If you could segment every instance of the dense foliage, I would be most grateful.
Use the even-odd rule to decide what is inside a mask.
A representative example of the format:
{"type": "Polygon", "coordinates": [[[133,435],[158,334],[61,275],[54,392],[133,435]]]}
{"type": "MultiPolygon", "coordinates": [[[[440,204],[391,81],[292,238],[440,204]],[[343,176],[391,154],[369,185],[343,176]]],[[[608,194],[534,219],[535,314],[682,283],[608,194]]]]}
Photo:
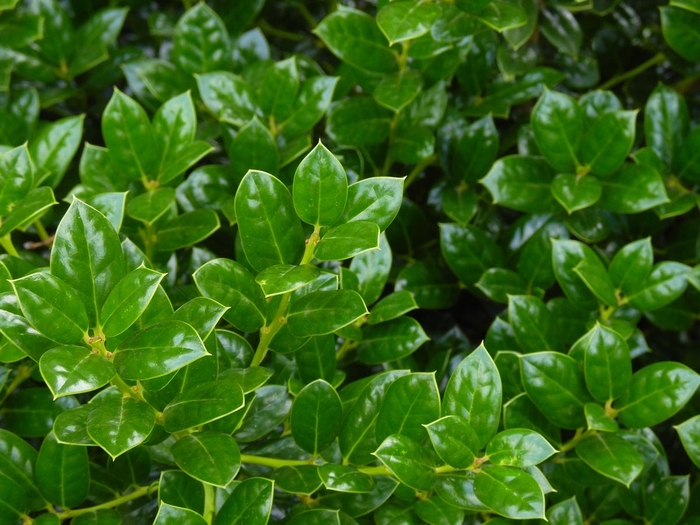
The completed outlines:
{"type": "Polygon", "coordinates": [[[294,525],[544,523],[555,525],[700,524],[700,421],[698,329],[700,278],[700,1],[588,0],[212,0],[207,3],[124,0],[0,0],[0,246],[0,468],[0,524],[294,525]]]}

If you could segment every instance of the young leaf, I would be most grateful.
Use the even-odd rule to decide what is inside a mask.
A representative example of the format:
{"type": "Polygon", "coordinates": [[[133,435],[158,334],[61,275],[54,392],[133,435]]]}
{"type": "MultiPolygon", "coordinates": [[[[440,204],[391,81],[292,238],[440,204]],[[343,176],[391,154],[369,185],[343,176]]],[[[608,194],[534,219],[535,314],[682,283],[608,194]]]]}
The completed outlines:
{"type": "Polygon", "coordinates": [[[304,238],[300,223],[295,213],[290,193],[280,181],[267,173],[250,170],[240,185],[235,198],[235,210],[244,251],[247,259],[253,267],[259,271],[275,264],[296,264],[300,261],[304,248],[304,238]]]}
{"type": "Polygon", "coordinates": [[[523,429],[510,429],[499,433],[491,439],[486,448],[486,454],[492,464],[503,466],[510,466],[522,468],[537,465],[557,452],[540,434],[531,430],[523,429]]]}
{"type": "Polygon", "coordinates": [[[146,403],[140,402],[128,397],[120,397],[109,398],[98,403],[89,414],[87,421],[87,432],[90,438],[107,452],[113,459],[144,442],[154,428],[156,417],[154,409],[146,403]]]}
{"type": "Polygon", "coordinates": [[[373,454],[403,483],[414,489],[428,491],[432,489],[437,479],[432,462],[423,448],[414,441],[403,435],[397,434],[387,438],[373,454]]]}
{"type": "Polygon", "coordinates": [[[446,388],[443,400],[443,415],[456,415],[464,418],[474,430],[479,439],[479,448],[485,446],[497,430],[500,418],[502,391],[501,381],[497,367],[486,350],[482,345],[463,360],[457,367],[450,378],[446,388]]]}
{"type": "Polygon", "coordinates": [[[495,512],[511,519],[544,519],[544,495],[537,481],[530,475],[524,471],[515,468],[494,466],[485,466],[476,477],[474,484],[474,492],[477,498],[495,512]]]}
{"type": "Polygon", "coordinates": [[[317,146],[304,158],[297,168],[294,176],[293,193],[294,206],[297,214],[304,222],[317,226],[329,226],[335,223],[341,216],[345,207],[348,184],[345,170],[335,156],[320,142],[317,146]]]}
{"type": "Polygon", "coordinates": [[[462,417],[450,415],[441,418],[425,426],[433,446],[435,450],[442,460],[449,465],[456,468],[466,468],[472,465],[479,450],[479,438],[469,424],[462,417]]]}
{"type": "Polygon", "coordinates": [[[194,478],[212,485],[224,488],[234,479],[240,469],[240,452],[235,440],[229,435],[217,433],[193,433],[182,438],[171,446],[170,451],[177,465],[185,472],[194,478]]]}

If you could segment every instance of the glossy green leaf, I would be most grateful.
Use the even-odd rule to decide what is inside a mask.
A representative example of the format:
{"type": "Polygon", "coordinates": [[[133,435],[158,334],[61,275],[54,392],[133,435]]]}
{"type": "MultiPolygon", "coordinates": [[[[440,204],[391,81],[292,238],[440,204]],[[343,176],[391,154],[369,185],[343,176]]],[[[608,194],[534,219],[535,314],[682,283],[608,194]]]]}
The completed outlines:
{"type": "Polygon", "coordinates": [[[235,440],[230,435],[215,433],[198,433],[188,435],[179,440],[171,446],[170,450],[177,465],[185,472],[194,478],[214,486],[225,487],[234,479],[240,467],[240,452],[235,440]]]}
{"type": "Polygon", "coordinates": [[[515,156],[502,157],[495,163],[487,175],[480,181],[491,193],[494,203],[520,211],[537,213],[556,211],[559,207],[550,190],[550,185],[554,178],[554,172],[543,159],[537,157],[515,156]]]}
{"type": "Polygon", "coordinates": [[[191,73],[206,73],[218,70],[226,70],[230,59],[230,40],[225,26],[217,14],[204,3],[199,3],[186,12],[179,20],[174,30],[172,56],[173,62],[184,71],[191,73]]]}
{"type": "Polygon", "coordinates": [[[127,177],[134,180],[154,178],[155,173],[160,155],[156,143],[151,123],[144,109],[135,101],[116,88],[103,114],[102,121],[102,133],[110,155],[113,161],[118,164],[127,177]]]}
{"type": "Polygon", "coordinates": [[[330,104],[338,79],[334,77],[318,76],[304,80],[301,84],[298,96],[288,118],[278,126],[285,136],[291,137],[300,135],[309,130],[323,118],[330,104]]]}
{"type": "Polygon", "coordinates": [[[347,203],[343,214],[339,220],[340,224],[355,221],[368,221],[375,222],[383,232],[390,225],[396,216],[401,205],[403,190],[403,179],[388,177],[375,177],[360,181],[349,186],[347,203]]]}
{"type": "Polygon", "coordinates": [[[369,305],[377,301],[381,296],[388,279],[393,260],[391,247],[389,245],[385,234],[381,234],[379,240],[379,250],[372,250],[358,255],[351,260],[349,268],[358,278],[358,290],[362,296],[366,304],[369,305]]]}
{"type": "Polygon", "coordinates": [[[531,430],[523,429],[509,429],[499,433],[490,440],[486,449],[486,454],[492,464],[503,466],[510,466],[522,468],[537,465],[557,452],[540,434],[531,430]]]}
{"type": "MultiPolygon", "coordinates": [[[[44,507],[45,501],[34,482],[35,465],[37,457],[37,451],[26,441],[9,431],[0,428],[0,472],[6,479],[10,479],[22,489],[16,491],[23,493],[27,499],[28,507],[32,509],[40,509],[44,507]]],[[[6,487],[14,485],[2,480],[6,487]]],[[[13,501],[13,499],[8,498],[5,503],[13,501]]]]}
{"type": "Polygon", "coordinates": [[[236,486],[217,513],[214,525],[267,525],[272,507],[274,483],[269,479],[253,477],[245,480],[236,486]]]}
{"type": "Polygon", "coordinates": [[[467,284],[475,284],[488,268],[501,266],[503,258],[501,250],[495,242],[479,229],[471,225],[463,226],[449,224],[440,224],[440,244],[443,255],[449,267],[461,281],[467,284]]]}
{"type": "Polygon", "coordinates": [[[166,503],[161,503],[159,507],[158,512],[155,518],[154,525],[173,525],[177,524],[188,525],[206,525],[206,520],[197,513],[189,509],[172,506],[166,503]]]}
{"type": "Polygon", "coordinates": [[[424,426],[440,417],[440,398],[434,374],[426,373],[411,373],[395,380],[389,388],[383,401],[376,423],[375,434],[377,441],[381,442],[391,435],[398,434],[404,435],[419,443],[425,441],[426,433],[424,426]]]}
{"type": "Polygon", "coordinates": [[[466,468],[472,465],[480,448],[478,437],[470,425],[463,418],[453,415],[447,415],[425,426],[434,449],[443,461],[454,468],[466,468]]]}
{"type": "Polygon", "coordinates": [[[573,273],[579,276],[581,280],[601,303],[614,307],[618,305],[618,301],[614,286],[606,268],[597,256],[589,256],[582,259],[573,269],[573,273]]]}
{"type": "Polygon", "coordinates": [[[57,416],[53,426],[53,432],[58,442],[66,444],[89,446],[94,446],[95,443],[87,432],[87,420],[92,410],[93,406],[86,404],[62,412],[57,416]]]}
{"type": "Polygon", "coordinates": [[[285,466],[277,469],[273,472],[272,477],[275,483],[275,487],[280,490],[293,494],[297,494],[310,495],[318,491],[322,487],[322,482],[318,473],[318,467],[314,465],[300,465],[298,466],[285,466]]]}
{"type": "Polygon", "coordinates": [[[609,416],[606,412],[606,409],[600,405],[595,403],[588,403],[584,406],[584,410],[588,429],[606,432],[615,432],[619,431],[619,426],[616,421],[609,416]]]}
{"type": "Polygon", "coordinates": [[[247,259],[255,269],[262,270],[274,264],[297,264],[301,258],[304,248],[304,238],[300,223],[294,211],[292,197],[286,187],[276,178],[266,173],[258,171],[249,171],[241,183],[235,197],[235,210],[244,251],[247,259]]]}
{"type": "Polygon", "coordinates": [[[498,514],[513,519],[544,519],[544,495],[537,481],[530,475],[524,471],[515,468],[495,466],[486,466],[476,477],[474,484],[474,493],[478,499],[498,514]]]}
{"type": "Polygon", "coordinates": [[[569,214],[575,211],[589,207],[596,203],[599,199],[602,193],[602,186],[600,182],[597,178],[590,176],[581,178],[570,174],[561,174],[556,176],[552,183],[551,191],[556,200],[562,205],[569,214]]]}
{"type": "Polygon", "coordinates": [[[87,420],[87,432],[91,439],[107,452],[113,459],[144,442],[152,431],[156,420],[155,410],[147,404],[128,397],[112,397],[100,402],[90,413],[87,420]]]}
{"type": "Polygon", "coordinates": [[[358,356],[361,361],[367,364],[377,364],[388,361],[393,361],[410,355],[429,339],[418,321],[410,317],[403,316],[377,325],[371,325],[363,329],[361,343],[358,347],[358,356]]]}
{"type": "Polygon", "coordinates": [[[243,390],[236,379],[232,378],[231,380],[221,380],[198,384],[180,394],[163,409],[163,424],[166,431],[173,433],[200,426],[228,415],[243,408],[244,404],[243,390]]]}
{"type": "Polygon", "coordinates": [[[479,439],[479,448],[485,446],[497,430],[500,417],[502,394],[502,386],[497,367],[482,344],[461,362],[454,371],[447,385],[443,400],[443,415],[456,415],[465,419],[474,430],[479,439]]]}
{"type": "Polygon", "coordinates": [[[173,219],[159,229],[157,236],[157,249],[160,251],[172,251],[191,246],[205,239],[215,232],[220,226],[219,218],[216,212],[210,209],[203,209],[185,213],[173,219]]]}
{"type": "MultiPolygon", "coordinates": [[[[660,83],[654,90],[648,100],[645,107],[644,126],[647,145],[652,149],[668,168],[672,165],[678,150],[681,146],[683,139],[687,134],[689,129],[689,119],[687,106],[681,95],[674,90],[660,83]]],[[[665,8],[662,12],[677,14],[677,8],[665,8]]],[[[693,15],[685,13],[686,20],[693,15]]],[[[686,21],[682,21],[677,27],[684,25],[686,21]]],[[[686,35],[693,35],[689,31],[686,35]]]]}
{"type": "Polygon", "coordinates": [[[572,497],[572,498],[562,501],[548,508],[546,514],[547,520],[554,525],[583,525],[583,519],[580,507],[577,502],[576,497],[572,497]]]}
{"type": "Polygon", "coordinates": [[[175,192],[173,188],[163,187],[152,191],[144,193],[130,200],[127,205],[126,211],[129,216],[146,224],[151,225],[167,212],[175,200],[175,192]]]}
{"type": "Polygon", "coordinates": [[[552,255],[554,274],[564,293],[573,304],[581,308],[595,308],[599,302],[586,284],[574,270],[585,259],[589,259],[591,267],[601,264],[598,257],[592,249],[580,242],[571,240],[552,240],[552,255]]]}
{"type": "Polygon", "coordinates": [[[154,324],[140,331],[133,334],[119,344],[114,353],[114,365],[119,375],[125,379],[142,380],[155,378],[164,376],[208,354],[201,339],[195,330],[189,325],[181,321],[171,320],[154,324]]]}
{"type": "Polygon", "coordinates": [[[601,324],[597,324],[588,333],[575,343],[570,352],[572,356],[578,359],[583,356],[585,377],[588,390],[595,399],[601,402],[605,402],[621,396],[626,390],[632,376],[632,366],[629,348],[623,337],[613,330],[601,324]]]}
{"type": "Polygon", "coordinates": [[[690,268],[683,264],[672,261],[664,261],[654,266],[651,272],[644,281],[635,283],[635,291],[626,297],[628,301],[633,307],[643,311],[654,310],[669,304],[682,295],[687,286],[686,276],[690,273],[690,268]]]}
{"type": "MultiPolygon", "coordinates": [[[[373,93],[374,99],[381,105],[395,112],[399,112],[414,100],[420,93],[423,83],[423,79],[419,72],[408,70],[398,72],[384,77],[378,84],[373,93]]],[[[405,1],[391,3],[388,7],[395,6],[401,4],[411,3],[411,0],[405,1]]]]}
{"type": "Polygon", "coordinates": [[[376,421],[380,411],[382,402],[391,383],[407,372],[391,371],[379,374],[364,386],[353,405],[348,410],[344,418],[339,438],[339,444],[342,455],[349,463],[359,465],[369,463],[373,458],[371,454],[376,450],[379,444],[375,438],[376,421]]]}
{"type": "Polygon", "coordinates": [[[114,287],[105,301],[100,312],[99,317],[103,333],[108,337],[119,335],[133,325],[148,306],[164,276],[165,275],[141,266],[128,274],[114,287]]]}
{"type": "Polygon", "coordinates": [[[368,322],[369,325],[379,324],[399,317],[417,308],[418,307],[414,298],[413,294],[405,290],[401,290],[388,295],[382,299],[372,308],[368,322]]]}
{"type": "Polygon", "coordinates": [[[560,172],[576,173],[579,163],[577,155],[583,129],[583,119],[581,110],[574,99],[566,95],[549,90],[545,90],[532,112],[532,127],[538,146],[549,164],[560,172]]]}
{"type": "Polygon", "coordinates": [[[354,97],[342,101],[331,109],[326,124],[326,131],[331,138],[338,143],[350,146],[365,146],[379,144],[385,141],[389,136],[392,117],[392,112],[384,107],[380,106],[375,100],[369,97],[354,97]]]}
{"type": "Polygon", "coordinates": [[[380,29],[389,41],[390,45],[403,41],[417,38],[431,30],[431,26],[440,13],[440,9],[434,4],[419,0],[403,0],[385,5],[377,14],[377,23],[380,29]]]}
{"type": "Polygon", "coordinates": [[[262,289],[265,297],[269,297],[293,291],[311,282],[321,274],[315,266],[309,265],[294,266],[292,265],[276,265],[267,268],[258,274],[255,279],[262,289]]]}
{"type": "Polygon", "coordinates": [[[700,415],[696,415],[674,427],[688,456],[695,465],[700,465],[700,415]]]}
{"type": "Polygon", "coordinates": [[[269,130],[261,123],[259,119],[255,116],[240,129],[230,140],[226,141],[226,148],[230,161],[230,168],[235,182],[241,181],[249,169],[253,169],[276,174],[279,168],[280,154],[274,139],[269,130]]]}
{"type": "Polygon", "coordinates": [[[342,214],[346,204],[348,183],[346,173],[339,161],[320,141],[317,146],[304,158],[297,168],[294,176],[293,193],[294,207],[297,214],[304,222],[317,226],[329,226],[335,223],[342,214]]]}
{"type": "Polygon", "coordinates": [[[310,453],[315,455],[327,448],[339,433],[342,417],[342,405],[338,395],[331,385],[322,379],[318,379],[304,387],[295,398],[290,415],[291,432],[295,442],[303,449],[310,453]]]}
{"type": "Polygon", "coordinates": [[[527,429],[535,431],[544,437],[551,443],[557,443],[561,442],[560,429],[551,422],[550,422],[525,393],[520,393],[504,404],[503,423],[505,429],[527,429]]]}
{"type": "Polygon", "coordinates": [[[63,507],[75,507],[84,501],[88,495],[90,478],[88,468],[88,456],[85,447],[66,445],[57,442],[55,436],[49,434],[44,440],[40,449],[35,466],[35,474],[38,488],[47,500],[56,505],[63,507]]]}
{"type": "Polygon", "coordinates": [[[255,92],[251,86],[240,77],[231,73],[219,71],[195,76],[200,94],[205,105],[218,120],[237,126],[242,126],[251,120],[256,113],[257,107],[255,92]]]}
{"type": "Polygon", "coordinates": [[[306,383],[309,383],[317,379],[323,379],[327,381],[331,381],[336,371],[336,358],[335,337],[329,334],[324,336],[311,337],[304,345],[294,352],[294,357],[297,367],[297,371],[302,381],[306,383]]]}
{"type": "Polygon", "coordinates": [[[265,301],[265,296],[259,284],[255,282],[253,275],[240,263],[227,259],[215,259],[201,266],[193,275],[197,287],[204,296],[209,297],[229,308],[223,316],[232,324],[243,331],[252,332],[264,326],[267,307],[265,301]]]}
{"type": "Polygon", "coordinates": [[[24,229],[35,220],[45,213],[49,208],[56,204],[53,192],[50,188],[44,186],[31,190],[27,195],[14,205],[9,215],[3,218],[2,226],[0,226],[0,236],[4,236],[17,229],[24,229]]]}
{"type": "Polygon", "coordinates": [[[632,445],[615,434],[607,433],[599,433],[582,440],[576,447],[576,454],[590,467],[601,474],[617,481],[628,487],[642,471],[644,464],[639,454],[632,445]]]}
{"type": "Polygon", "coordinates": [[[18,202],[25,197],[31,188],[33,179],[33,175],[32,166],[27,146],[24,145],[17,148],[11,149],[0,153],[0,215],[4,216],[8,214],[18,202]]]}
{"type": "Polygon", "coordinates": [[[523,385],[527,394],[533,402],[552,423],[563,428],[575,429],[585,425],[585,420],[583,408],[591,399],[586,389],[584,375],[574,359],[566,355],[555,352],[541,352],[521,356],[521,372],[523,385]]]}
{"type": "Polygon", "coordinates": [[[83,347],[71,346],[62,346],[43,353],[39,363],[41,374],[54,396],[58,397],[96,390],[109,382],[116,373],[112,363],[104,357],[83,347]]]}
{"type": "Polygon", "coordinates": [[[353,493],[362,494],[371,492],[375,485],[373,478],[359,471],[355,467],[327,464],[320,467],[318,471],[325,487],[329,490],[346,493],[353,493]]]}
{"type": "Polygon", "coordinates": [[[554,5],[541,10],[539,21],[539,27],[545,38],[561,52],[576,57],[580,50],[583,36],[581,28],[573,14],[565,8],[554,5]]]}
{"type": "Polygon", "coordinates": [[[399,481],[416,490],[432,490],[437,478],[432,461],[423,448],[414,441],[403,435],[397,434],[387,438],[374,453],[399,481]]]}
{"type": "Polygon", "coordinates": [[[10,523],[18,523],[26,509],[27,495],[22,486],[4,474],[0,472],[0,518],[10,523]]]}
{"type": "Polygon", "coordinates": [[[249,411],[240,428],[235,432],[237,442],[251,442],[263,437],[280,424],[287,418],[292,402],[286,388],[278,385],[267,385],[258,389],[249,411]]]}
{"type": "Polygon", "coordinates": [[[433,496],[427,499],[415,503],[413,509],[418,516],[427,523],[441,525],[449,525],[463,523],[465,515],[464,511],[457,509],[446,503],[438,496],[433,496]]]}
{"type": "Polygon", "coordinates": [[[55,187],[62,179],[81,142],[84,116],[74,116],[61,119],[44,126],[29,144],[29,151],[36,168],[44,174],[40,180],[34,180],[36,186],[45,180],[48,186],[55,187]]]}
{"type": "Polygon", "coordinates": [[[633,111],[616,111],[603,114],[587,132],[581,144],[581,161],[589,166],[592,174],[602,176],[607,176],[612,174],[621,167],[632,147],[635,139],[635,122],[637,113],[633,111]]]}
{"type": "Polygon", "coordinates": [[[72,287],[81,299],[91,323],[94,323],[101,308],[112,289],[124,276],[124,262],[120,239],[112,224],[96,209],[74,198],[70,207],[59,224],[55,237],[51,254],[51,273],[72,287]]]}
{"type": "Polygon", "coordinates": [[[644,516],[650,523],[659,524],[665,524],[678,523],[683,516],[690,501],[690,494],[689,477],[687,476],[669,476],[662,479],[654,486],[654,490],[644,502],[644,516]]]}
{"type": "Polygon", "coordinates": [[[299,74],[297,66],[296,59],[293,57],[278,62],[268,69],[263,78],[258,99],[260,107],[265,115],[269,115],[281,120],[285,118],[290,112],[297,94],[299,87],[299,74]]]}
{"type": "Polygon", "coordinates": [[[394,55],[390,49],[389,44],[377,25],[374,18],[365,13],[355,9],[343,8],[326,17],[313,31],[339,59],[355,67],[369,72],[380,73],[392,72],[397,69],[397,63],[394,55]]]}
{"type": "Polygon", "coordinates": [[[603,185],[603,193],[598,204],[604,209],[618,213],[628,214],[641,212],[669,201],[661,177],[652,167],[642,164],[624,164],[618,171],[605,180],[601,181],[603,185]]]}
{"type": "Polygon", "coordinates": [[[87,333],[88,327],[88,318],[82,302],[73,289],[60,279],[46,272],[42,272],[29,275],[11,282],[25,317],[37,330],[47,337],[57,342],[66,344],[75,343],[82,340],[87,333]]]}
{"type": "Polygon", "coordinates": [[[354,221],[334,227],[323,235],[317,245],[314,254],[316,258],[322,261],[343,260],[380,247],[380,229],[376,223],[365,220],[354,220],[354,221]]]}
{"type": "Polygon", "coordinates": [[[555,345],[553,334],[553,320],[543,301],[534,296],[514,295],[508,297],[508,318],[516,339],[523,351],[527,353],[553,349],[555,345]]]}
{"type": "Polygon", "coordinates": [[[303,296],[292,304],[287,315],[287,322],[292,333],[297,336],[322,335],[334,332],[356,321],[368,313],[364,302],[358,293],[350,290],[328,290],[326,291],[315,291],[303,296]]]}
{"type": "Polygon", "coordinates": [[[628,295],[632,293],[640,287],[641,283],[645,282],[651,271],[653,263],[653,252],[650,238],[640,240],[630,243],[621,248],[615,255],[610,264],[609,273],[614,285],[628,295]]]}
{"type": "Polygon", "coordinates": [[[668,361],[651,364],[641,369],[633,375],[628,392],[620,398],[614,408],[619,411],[619,418],[621,423],[632,428],[641,428],[655,425],[669,418],[681,409],[693,395],[700,384],[700,376],[683,364],[668,361]]]}

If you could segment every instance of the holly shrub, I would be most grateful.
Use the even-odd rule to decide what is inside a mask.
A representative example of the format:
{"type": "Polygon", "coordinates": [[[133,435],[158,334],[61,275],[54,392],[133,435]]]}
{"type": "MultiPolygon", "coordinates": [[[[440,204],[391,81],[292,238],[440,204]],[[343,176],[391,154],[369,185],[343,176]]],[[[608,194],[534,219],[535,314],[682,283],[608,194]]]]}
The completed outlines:
{"type": "Polygon", "coordinates": [[[700,0],[661,0],[210,0],[206,3],[126,0],[0,0],[0,218],[0,515],[1,525],[197,525],[508,524],[518,520],[555,525],[700,524],[700,349],[700,0]]]}

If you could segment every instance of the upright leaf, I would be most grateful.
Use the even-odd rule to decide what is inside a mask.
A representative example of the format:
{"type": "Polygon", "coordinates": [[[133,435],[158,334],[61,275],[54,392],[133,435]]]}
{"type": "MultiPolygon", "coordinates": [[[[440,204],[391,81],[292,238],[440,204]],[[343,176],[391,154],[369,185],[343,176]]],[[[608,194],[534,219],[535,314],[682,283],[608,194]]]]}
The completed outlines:
{"type": "Polygon", "coordinates": [[[339,432],[342,419],[342,405],[338,395],[331,385],[321,378],[303,387],[295,399],[290,414],[290,422],[292,434],[295,442],[303,449],[312,454],[316,455],[326,449],[332,442],[339,432]]]}

